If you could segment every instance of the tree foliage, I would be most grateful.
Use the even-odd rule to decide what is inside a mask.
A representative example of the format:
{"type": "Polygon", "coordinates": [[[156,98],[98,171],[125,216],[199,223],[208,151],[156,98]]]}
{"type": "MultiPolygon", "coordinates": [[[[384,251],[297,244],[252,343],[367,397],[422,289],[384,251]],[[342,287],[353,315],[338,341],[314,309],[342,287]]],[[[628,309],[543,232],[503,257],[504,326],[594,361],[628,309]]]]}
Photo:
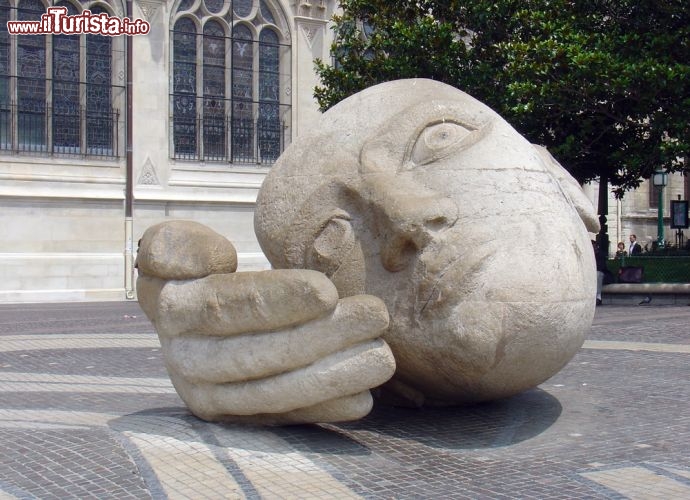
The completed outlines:
{"type": "Polygon", "coordinates": [[[690,156],[690,2],[683,0],[532,0],[476,1],[426,0],[390,2],[382,0],[342,0],[342,14],[334,18],[335,41],[332,47],[333,66],[316,61],[321,84],[314,93],[323,110],[363,88],[388,80],[412,77],[432,78],[454,85],[490,105],[531,141],[546,146],[581,183],[600,177],[609,181],[619,197],[660,168],[670,172],[690,169],[683,159],[690,156]]]}

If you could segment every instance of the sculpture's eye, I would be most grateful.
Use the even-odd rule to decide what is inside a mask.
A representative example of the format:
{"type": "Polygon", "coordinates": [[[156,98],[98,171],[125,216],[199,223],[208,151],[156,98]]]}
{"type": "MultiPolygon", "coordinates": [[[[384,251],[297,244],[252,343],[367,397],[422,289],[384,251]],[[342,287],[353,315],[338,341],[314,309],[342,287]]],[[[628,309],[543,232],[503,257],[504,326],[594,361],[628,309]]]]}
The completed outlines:
{"type": "Polygon", "coordinates": [[[443,122],[430,124],[425,127],[418,136],[412,148],[409,159],[414,165],[423,165],[447,156],[474,143],[481,136],[482,129],[477,129],[451,121],[445,121],[443,122]]]}

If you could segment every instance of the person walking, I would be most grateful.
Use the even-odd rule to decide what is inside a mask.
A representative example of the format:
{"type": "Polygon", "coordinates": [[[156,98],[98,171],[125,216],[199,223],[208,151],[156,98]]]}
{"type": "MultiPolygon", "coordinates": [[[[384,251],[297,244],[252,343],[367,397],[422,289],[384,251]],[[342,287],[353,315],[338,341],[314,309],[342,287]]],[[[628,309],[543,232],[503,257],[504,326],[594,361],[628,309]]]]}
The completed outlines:
{"type": "Polygon", "coordinates": [[[642,249],[640,245],[637,241],[637,238],[635,234],[631,234],[629,238],[630,242],[630,243],[628,251],[628,255],[631,256],[638,255],[642,253],[642,249]]]}
{"type": "Polygon", "coordinates": [[[615,253],[616,258],[621,258],[627,256],[627,252],[625,249],[625,245],[622,241],[617,244],[617,248],[616,255],[615,253]]]}
{"type": "Polygon", "coordinates": [[[602,290],[605,274],[608,270],[607,265],[607,259],[605,254],[601,252],[599,246],[596,241],[592,240],[593,252],[594,250],[596,264],[597,276],[596,303],[597,306],[602,305],[602,290]]]}

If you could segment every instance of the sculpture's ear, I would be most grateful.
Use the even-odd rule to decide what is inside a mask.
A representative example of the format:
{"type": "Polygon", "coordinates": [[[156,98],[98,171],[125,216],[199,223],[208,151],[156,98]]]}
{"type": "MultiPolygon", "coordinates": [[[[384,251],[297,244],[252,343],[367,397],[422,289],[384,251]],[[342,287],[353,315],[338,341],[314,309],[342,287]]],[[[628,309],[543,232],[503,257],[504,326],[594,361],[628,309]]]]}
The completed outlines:
{"type": "Polygon", "coordinates": [[[589,232],[598,233],[600,229],[600,224],[595,210],[592,204],[583,191],[579,183],[558,162],[544,146],[534,145],[535,148],[544,162],[548,170],[556,180],[560,186],[564,194],[569,200],[577,212],[589,232]]]}
{"type": "Polygon", "coordinates": [[[310,194],[296,215],[294,221],[286,230],[285,237],[286,260],[289,268],[302,268],[320,271],[330,277],[335,273],[354,245],[356,236],[351,223],[352,219],[346,208],[349,204],[346,198],[349,192],[341,182],[332,180],[310,194]]]}
{"type": "Polygon", "coordinates": [[[356,242],[356,236],[353,229],[350,217],[347,213],[341,210],[336,210],[325,223],[320,226],[311,244],[306,248],[305,263],[306,268],[319,271],[331,277],[338,271],[344,260],[350,253],[356,242]]]}

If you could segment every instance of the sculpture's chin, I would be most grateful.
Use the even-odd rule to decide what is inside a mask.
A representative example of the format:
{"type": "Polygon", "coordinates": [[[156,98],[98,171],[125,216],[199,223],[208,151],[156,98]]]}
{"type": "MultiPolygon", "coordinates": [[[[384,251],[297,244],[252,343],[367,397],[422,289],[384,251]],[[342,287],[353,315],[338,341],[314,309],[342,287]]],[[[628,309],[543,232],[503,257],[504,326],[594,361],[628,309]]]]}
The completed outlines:
{"type": "Polygon", "coordinates": [[[536,386],[557,373],[577,352],[590,328],[594,313],[595,279],[594,270],[582,272],[582,265],[569,264],[562,254],[560,260],[528,257],[525,262],[541,262],[543,268],[553,268],[552,279],[545,279],[541,270],[530,269],[518,259],[501,256],[500,249],[492,248],[494,256],[456,259],[445,265],[435,265],[433,260],[424,255],[417,267],[416,280],[409,281],[418,283],[411,300],[402,293],[387,297],[392,325],[384,338],[392,348],[397,363],[396,380],[422,393],[428,404],[457,404],[495,399],[513,395],[536,386]]]}
{"type": "Polygon", "coordinates": [[[422,393],[427,400],[439,404],[459,404],[495,399],[513,395],[536,386],[557,373],[576,353],[585,339],[593,314],[592,300],[579,299],[566,302],[539,303],[531,302],[464,302],[456,304],[452,313],[440,318],[420,318],[411,329],[406,321],[393,321],[386,337],[395,355],[397,366],[396,379],[422,393]]]}
{"type": "Polygon", "coordinates": [[[567,238],[557,240],[551,234],[552,244],[539,247],[520,240],[507,245],[503,241],[481,237],[481,243],[470,246],[467,240],[448,232],[445,239],[428,245],[418,258],[409,276],[397,278],[397,288],[407,291],[381,293],[389,308],[391,327],[384,338],[392,348],[397,364],[396,379],[423,394],[426,400],[442,404],[465,403],[507,397],[537,386],[558,372],[577,352],[589,331],[595,310],[596,276],[592,253],[578,251],[590,244],[575,226],[567,238]]]}

